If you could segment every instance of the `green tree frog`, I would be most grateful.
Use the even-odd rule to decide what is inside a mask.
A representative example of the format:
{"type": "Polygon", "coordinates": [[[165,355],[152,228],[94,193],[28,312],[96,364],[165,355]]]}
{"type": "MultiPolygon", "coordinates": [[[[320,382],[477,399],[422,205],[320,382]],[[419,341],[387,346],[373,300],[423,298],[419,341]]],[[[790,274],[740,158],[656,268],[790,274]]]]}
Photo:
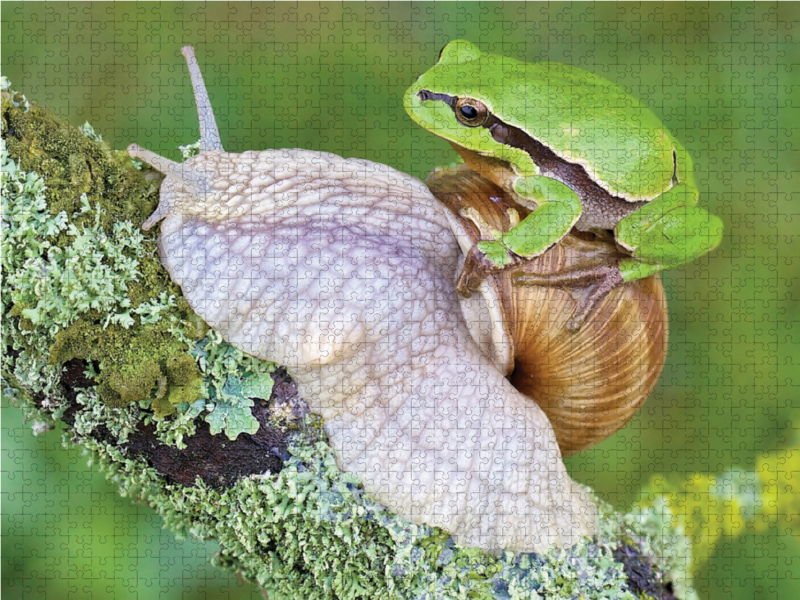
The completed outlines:
{"type": "MultiPolygon", "coordinates": [[[[529,63],[482,52],[470,42],[456,39],[443,49],[437,64],[418,78],[407,92],[403,103],[410,116],[427,130],[449,141],[469,166],[487,176],[533,212],[506,232],[493,231],[470,251],[456,286],[463,295],[470,295],[489,273],[526,264],[525,259],[536,257],[561,240],[572,228],[613,237],[625,257],[611,264],[595,264],[545,276],[523,275],[530,284],[590,289],[576,306],[569,328],[577,330],[601,299],[617,286],[690,261],[712,250],[722,240],[722,221],[697,205],[698,195],[690,155],[649,109],[619,86],[582,68],[556,63],[529,63]]],[[[479,216],[471,216],[481,228],[479,216]]]]}

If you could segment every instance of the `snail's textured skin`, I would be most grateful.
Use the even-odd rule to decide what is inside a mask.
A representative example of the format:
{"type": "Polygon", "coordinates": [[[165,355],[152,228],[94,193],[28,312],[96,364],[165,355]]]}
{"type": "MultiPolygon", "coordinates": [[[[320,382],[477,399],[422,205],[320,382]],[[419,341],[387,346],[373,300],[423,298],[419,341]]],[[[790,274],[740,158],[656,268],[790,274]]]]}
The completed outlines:
{"type": "Polygon", "coordinates": [[[325,427],[342,469],[360,475],[366,492],[408,520],[439,526],[452,533],[459,543],[487,548],[541,551],[552,545],[568,545],[596,530],[595,506],[566,474],[551,426],[542,411],[514,389],[474,344],[461,315],[453,283],[458,265],[458,247],[443,213],[421,182],[383,165],[304,150],[280,150],[237,154],[209,151],[182,164],[185,170],[203,174],[212,188],[199,195],[171,176],[163,181],[157,217],[164,216],[159,240],[161,259],[195,311],[227,340],[250,354],[285,365],[298,385],[299,392],[325,420],[325,427]]]}
{"type": "Polygon", "coordinates": [[[174,163],[134,145],[128,151],[166,173],[156,211],[142,226],[147,229],[163,218],[159,238],[160,259],[196,313],[229,342],[251,355],[285,365],[314,412],[321,414],[340,468],[361,477],[365,491],[402,517],[448,530],[459,543],[494,550],[543,551],[554,545],[565,546],[597,531],[597,510],[591,500],[567,475],[551,425],[542,410],[513,388],[473,341],[461,314],[454,283],[460,250],[443,209],[421,182],[382,164],[305,150],[271,150],[238,154],[224,153],[192,48],[182,49],[189,64],[201,125],[201,154],[183,163],[174,163]]]}

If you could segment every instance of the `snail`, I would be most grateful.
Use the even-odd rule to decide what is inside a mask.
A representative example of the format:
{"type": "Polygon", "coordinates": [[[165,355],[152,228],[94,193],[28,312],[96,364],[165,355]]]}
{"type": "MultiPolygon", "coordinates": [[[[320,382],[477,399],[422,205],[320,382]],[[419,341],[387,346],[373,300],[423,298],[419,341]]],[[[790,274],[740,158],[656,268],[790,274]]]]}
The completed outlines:
{"type": "MultiPolygon", "coordinates": [[[[593,315],[578,332],[568,331],[569,322],[584,290],[563,290],[548,284],[536,285],[537,277],[530,272],[548,275],[575,266],[619,260],[620,256],[612,240],[596,239],[594,234],[576,231],[520,270],[490,275],[481,295],[461,299],[462,309],[473,336],[499,369],[509,377],[514,386],[536,402],[549,417],[563,454],[570,455],[600,443],[625,425],[651,393],[663,368],[668,336],[666,298],[659,275],[631,282],[612,291],[601,301],[593,315]]],[[[524,218],[530,211],[514,202],[510,196],[475,169],[481,166],[461,164],[454,168],[434,172],[425,182],[434,194],[450,211],[457,222],[453,226],[465,257],[479,239],[489,237],[475,223],[500,231],[510,230],[509,209],[524,218]]]]}
{"type": "Polygon", "coordinates": [[[313,410],[321,415],[340,469],[360,476],[365,492],[403,518],[446,529],[459,544],[491,550],[544,551],[553,546],[568,546],[598,531],[597,509],[587,492],[567,475],[552,427],[543,410],[511,385],[473,338],[461,312],[455,283],[460,254],[450,216],[419,180],[384,165],[307,150],[269,150],[236,154],[224,151],[193,50],[185,48],[200,120],[201,154],[178,164],[132,144],[127,151],[164,173],[158,207],[142,226],[147,230],[161,220],[158,248],[161,260],[195,312],[230,343],[249,354],[284,365],[313,410]]]}

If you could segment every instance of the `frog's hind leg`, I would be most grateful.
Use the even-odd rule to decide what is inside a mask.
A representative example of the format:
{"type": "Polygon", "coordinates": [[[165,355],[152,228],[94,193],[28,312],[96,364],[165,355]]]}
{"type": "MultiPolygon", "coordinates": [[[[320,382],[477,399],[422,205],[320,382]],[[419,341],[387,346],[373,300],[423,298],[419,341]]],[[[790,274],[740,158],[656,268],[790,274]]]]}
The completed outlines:
{"type": "Polygon", "coordinates": [[[625,282],[617,262],[603,262],[589,267],[581,266],[564,269],[555,273],[543,274],[523,271],[515,275],[513,279],[516,285],[524,285],[584,290],[585,294],[577,297],[573,294],[577,304],[570,319],[566,326],[569,331],[578,331],[586,320],[595,310],[610,292],[625,282]]]}

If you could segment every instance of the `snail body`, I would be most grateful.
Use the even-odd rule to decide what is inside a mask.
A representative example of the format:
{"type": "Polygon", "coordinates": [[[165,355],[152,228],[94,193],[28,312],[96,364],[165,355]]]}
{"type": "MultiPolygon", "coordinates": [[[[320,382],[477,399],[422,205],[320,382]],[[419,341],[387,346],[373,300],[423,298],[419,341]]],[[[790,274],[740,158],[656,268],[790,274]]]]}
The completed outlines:
{"type": "Polygon", "coordinates": [[[312,409],[324,418],[326,431],[341,469],[359,475],[367,493],[402,517],[446,529],[461,544],[484,548],[542,552],[552,546],[568,546],[597,531],[596,508],[587,494],[568,477],[551,425],[542,410],[511,385],[474,341],[461,314],[454,285],[460,252],[447,214],[421,182],[384,165],[306,150],[272,150],[234,154],[223,151],[193,52],[186,48],[201,124],[201,154],[180,164],[133,145],[128,151],[164,173],[158,209],[144,224],[145,230],[163,218],[159,236],[160,259],[196,313],[229,342],[251,355],[285,365],[312,409]]]}

